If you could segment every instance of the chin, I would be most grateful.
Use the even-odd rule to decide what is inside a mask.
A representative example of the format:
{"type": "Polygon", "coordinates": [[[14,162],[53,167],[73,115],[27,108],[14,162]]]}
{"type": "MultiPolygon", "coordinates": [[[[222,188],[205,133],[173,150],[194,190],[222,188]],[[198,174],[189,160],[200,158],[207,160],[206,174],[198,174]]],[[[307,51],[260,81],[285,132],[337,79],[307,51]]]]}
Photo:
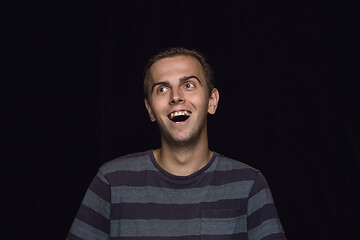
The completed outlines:
{"type": "Polygon", "coordinates": [[[166,138],[165,136],[165,140],[172,145],[177,146],[188,146],[192,145],[200,139],[199,136],[199,134],[192,135],[188,134],[190,135],[174,136],[169,136],[169,134],[166,138]]]}
{"type": "Polygon", "coordinates": [[[171,142],[171,143],[183,145],[184,144],[186,145],[188,143],[193,142],[192,138],[188,137],[168,137],[170,138],[166,138],[167,142],[171,142]]]}
{"type": "Polygon", "coordinates": [[[202,133],[203,133],[202,128],[198,128],[200,129],[188,129],[180,131],[169,131],[166,129],[161,129],[162,135],[163,140],[171,145],[178,146],[184,146],[191,145],[195,143],[200,140],[202,133]]]}

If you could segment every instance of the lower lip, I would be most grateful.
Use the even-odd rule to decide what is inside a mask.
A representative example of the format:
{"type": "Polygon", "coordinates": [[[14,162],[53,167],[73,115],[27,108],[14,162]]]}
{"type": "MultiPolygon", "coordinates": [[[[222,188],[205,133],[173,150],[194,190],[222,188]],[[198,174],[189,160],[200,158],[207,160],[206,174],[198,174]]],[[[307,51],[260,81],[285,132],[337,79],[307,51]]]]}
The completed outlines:
{"type": "Polygon", "coordinates": [[[181,126],[186,124],[190,118],[192,116],[188,116],[190,117],[185,120],[186,121],[180,122],[174,122],[169,119],[169,120],[171,123],[172,124],[176,126],[181,126]]]}

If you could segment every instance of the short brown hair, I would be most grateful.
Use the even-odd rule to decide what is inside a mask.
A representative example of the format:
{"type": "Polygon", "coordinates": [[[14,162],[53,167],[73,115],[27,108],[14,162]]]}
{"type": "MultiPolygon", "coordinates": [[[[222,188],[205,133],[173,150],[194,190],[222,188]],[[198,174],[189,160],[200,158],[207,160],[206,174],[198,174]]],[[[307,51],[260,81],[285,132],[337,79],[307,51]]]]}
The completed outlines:
{"type": "Polygon", "coordinates": [[[158,53],[149,59],[144,69],[144,84],[143,82],[144,92],[145,98],[148,99],[148,92],[149,82],[150,80],[148,74],[149,76],[149,70],[152,65],[157,61],[165,58],[179,56],[191,56],[198,60],[202,66],[205,73],[207,85],[209,90],[209,94],[211,92],[215,86],[215,79],[213,71],[210,65],[208,60],[204,54],[196,50],[183,48],[184,47],[172,47],[163,50],[158,53]]]}

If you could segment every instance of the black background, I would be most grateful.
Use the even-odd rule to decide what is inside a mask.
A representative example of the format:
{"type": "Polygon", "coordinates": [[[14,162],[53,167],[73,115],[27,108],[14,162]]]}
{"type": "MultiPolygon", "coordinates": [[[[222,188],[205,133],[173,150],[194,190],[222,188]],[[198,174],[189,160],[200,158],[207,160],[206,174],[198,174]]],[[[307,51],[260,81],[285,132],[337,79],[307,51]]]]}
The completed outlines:
{"type": "Polygon", "coordinates": [[[68,231],[88,185],[101,164],[121,155],[159,147],[157,127],[149,121],[143,102],[142,83],[142,68],[148,57],[158,50],[170,46],[184,46],[206,52],[214,69],[220,96],[218,112],[209,118],[209,137],[211,149],[260,169],[268,179],[288,239],[354,239],[359,230],[360,198],[357,194],[360,155],[359,122],[359,9],[352,2],[330,1],[202,1],[49,1],[3,2],[1,9],[1,103],[5,112],[1,118],[2,154],[1,235],[7,239],[64,239],[68,231]]]}

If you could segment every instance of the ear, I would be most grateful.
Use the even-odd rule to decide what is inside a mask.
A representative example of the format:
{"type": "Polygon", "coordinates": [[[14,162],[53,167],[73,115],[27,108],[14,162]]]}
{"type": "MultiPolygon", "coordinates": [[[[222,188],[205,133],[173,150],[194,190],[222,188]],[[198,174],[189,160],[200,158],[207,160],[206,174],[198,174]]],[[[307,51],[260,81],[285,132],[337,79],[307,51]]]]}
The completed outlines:
{"type": "Polygon", "coordinates": [[[148,100],[148,99],[145,98],[144,100],[145,104],[147,110],[151,121],[154,122],[156,121],[155,117],[152,110],[151,106],[148,100]]]}
{"type": "Polygon", "coordinates": [[[211,93],[209,97],[208,112],[210,114],[215,114],[218,104],[219,100],[219,91],[215,88],[214,88],[211,93]]]}

